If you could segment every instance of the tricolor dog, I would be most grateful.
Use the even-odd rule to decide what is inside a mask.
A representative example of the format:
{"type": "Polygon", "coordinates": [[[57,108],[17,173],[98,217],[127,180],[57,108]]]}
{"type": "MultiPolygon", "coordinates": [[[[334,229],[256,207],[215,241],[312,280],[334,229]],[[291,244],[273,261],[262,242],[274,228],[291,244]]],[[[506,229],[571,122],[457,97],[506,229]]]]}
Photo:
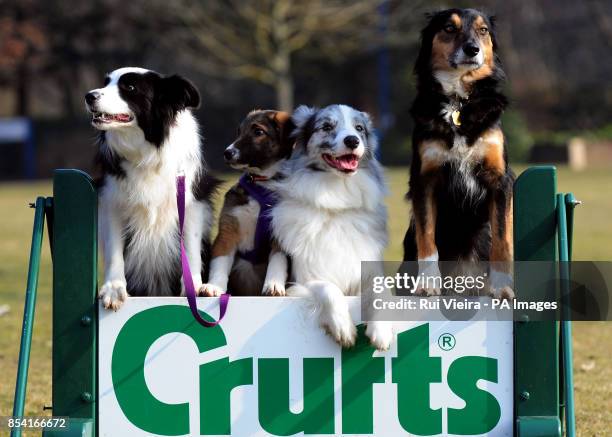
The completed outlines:
{"type": "Polygon", "coordinates": [[[245,171],[239,181],[227,192],[219,220],[219,231],[212,248],[212,257],[209,282],[201,287],[199,294],[206,296],[217,296],[228,290],[235,295],[284,295],[288,271],[287,257],[271,246],[271,211],[276,201],[274,186],[280,176],[279,172],[283,163],[291,156],[294,141],[289,138],[294,126],[289,113],[272,110],[255,110],[248,114],[240,125],[238,138],[225,150],[224,155],[226,161],[231,167],[245,171]]]}
{"type": "MultiPolygon", "coordinates": [[[[297,108],[293,116],[296,143],[292,157],[283,170],[285,178],[278,184],[279,200],[272,213],[272,225],[275,242],[291,261],[291,276],[296,285],[289,288],[288,294],[309,297],[317,309],[320,324],[337,342],[346,347],[353,345],[356,338],[356,327],[350,316],[344,296],[361,294],[361,261],[381,261],[387,241],[386,210],[383,201],[386,191],[381,167],[375,158],[377,143],[370,116],[345,105],[331,105],[320,110],[303,106],[297,108]]],[[[368,324],[367,335],[378,349],[388,349],[392,338],[391,324],[382,322],[368,324]]]]}
{"type": "MultiPolygon", "coordinates": [[[[513,298],[511,263],[513,257],[512,222],[512,191],[514,176],[508,165],[506,149],[500,119],[508,101],[500,89],[505,77],[498,58],[493,19],[473,9],[449,9],[431,15],[428,23],[422,32],[422,43],[415,67],[418,90],[411,112],[415,122],[409,195],[412,205],[412,220],[404,242],[405,260],[418,260],[420,273],[430,276],[439,275],[437,261],[491,261],[490,281],[493,295],[513,298]]],[[[421,290],[426,295],[440,294],[439,288],[432,287],[421,290]]]]}
{"type": "Polygon", "coordinates": [[[87,108],[92,116],[92,125],[100,131],[98,157],[103,173],[99,194],[99,233],[104,259],[104,280],[98,295],[106,308],[119,309],[127,296],[177,295],[181,293],[180,251],[176,199],[176,177],[184,173],[186,183],[185,246],[196,286],[200,286],[208,264],[209,250],[209,235],[212,219],[212,210],[209,197],[215,186],[215,181],[206,176],[198,125],[191,111],[200,105],[200,94],[191,82],[177,75],[167,76],[141,68],[120,68],[107,75],[103,87],[90,91],[85,98],[87,108]]]}

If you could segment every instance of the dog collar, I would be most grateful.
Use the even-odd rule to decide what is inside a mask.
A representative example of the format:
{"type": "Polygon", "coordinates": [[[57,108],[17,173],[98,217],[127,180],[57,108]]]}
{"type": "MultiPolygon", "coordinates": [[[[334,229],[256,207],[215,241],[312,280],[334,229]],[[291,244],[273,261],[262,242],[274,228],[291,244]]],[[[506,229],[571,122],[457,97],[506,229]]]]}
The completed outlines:
{"type": "Polygon", "coordinates": [[[247,177],[251,182],[253,182],[266,181],[270,179],[269,177],[255,174],[249,173],[248,172],[247,177]]]}

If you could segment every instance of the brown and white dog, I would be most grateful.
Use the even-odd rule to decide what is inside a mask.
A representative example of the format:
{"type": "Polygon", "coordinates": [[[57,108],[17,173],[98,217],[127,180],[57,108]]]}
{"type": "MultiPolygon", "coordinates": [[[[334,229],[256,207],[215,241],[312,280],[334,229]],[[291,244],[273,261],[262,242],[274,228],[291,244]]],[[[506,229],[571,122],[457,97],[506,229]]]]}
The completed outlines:
{"type": "MultiPolygon", "coordinates": [[[[404,241],[405,260],[419,260],[419,272],[427,277],[439,275],[438,261],[491,261],[490,279],[492,292],[496,296],[513,297],[511,263],[513,256],[512,217],[512,191],[514,176],[508,165],[500,119],[508,101],[500,90],[505,77],[498,57],[493,18],[472,9],[449,9],[431,15],[429,22],[422,32],[422,43],[415,67],[418,90],[411,112],[415,122],[409,196],[412,203],[412,220],[404,241]]],[[[440,294],[440,289],[434,287],[421,290],[426,295],[440,294]]]]}
{"type": "Polygon", "coordinates": [[[225,161],[233,168],[244,170],[242,177],[226,194],[219,221],[219,231],[213,245],[209,281],[200,288],[200,295],[217,296],[228,290],[235,295],[284,295],[288,272],[288,262],[286,256],[273,248],[270,224],[270,213],[276,199],[272,185],[278,177],[281,164],[290,157],[293,147],[293,141],[289,138],[294,126],[289,113],[271,110],[255,110],[248,114],[241,124],[238,137],[224,152],[225,161]]]}

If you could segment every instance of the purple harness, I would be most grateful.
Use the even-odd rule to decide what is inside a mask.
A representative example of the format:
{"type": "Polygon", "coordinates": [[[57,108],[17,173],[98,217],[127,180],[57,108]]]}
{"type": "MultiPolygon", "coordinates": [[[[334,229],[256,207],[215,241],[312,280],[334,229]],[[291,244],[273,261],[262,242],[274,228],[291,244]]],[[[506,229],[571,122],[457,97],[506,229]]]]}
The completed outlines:
{"type": "Polygon", "coordinates": [[[249,196],[256,200],[260,206],[260,210],[257,221],[255,232],[253,249],[246,252],[237,252],[239,257],[248,261],[255,265],[267,262],[270,250],[271,242],[271,211],[277,200],[275,193],[254,182],[253,175],[245,174],[239,179],[239,185],[247,192],[249,196]]]}

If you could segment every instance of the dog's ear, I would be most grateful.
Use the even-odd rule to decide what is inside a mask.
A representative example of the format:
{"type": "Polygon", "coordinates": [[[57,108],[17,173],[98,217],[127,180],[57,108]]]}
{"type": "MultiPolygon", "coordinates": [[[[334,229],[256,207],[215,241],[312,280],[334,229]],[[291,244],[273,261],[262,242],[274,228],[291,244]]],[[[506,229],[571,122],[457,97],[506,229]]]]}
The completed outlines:
{"type": "Polygon", "coordinates": [[[302,105],[296,108],[292,116],[292,120],[295,126],[291,137],[295,139],[295,143],[294,148],[298,150],[304,150],[307,143],[314,128],[314,121],[317,110],[315,108],[302,105]]]}
{"type": "Polygon", "coordinates": [[[160,97],[163,101],[172,105],[175,109],[180,110],[187,108],[199,108],[201,99],[199,91],[193,83],[187,79],[179,75],[174,75],[162,78],[160,87],[161,97],[160,97]]]}
{"type": "Polygon", "coordinates": [[[305,105],[300,105],[302,106],[297,107],[294,112],[292,116],[293,122],[298,130],[302,130],[314,115],[316,113],[316,109],[312,107],[309,107],[305,105]]]}
{"type": "Polygon", "coordinates": [[[296,126],[292,119],[291,114],[287,112],[281,111],[274,112],[273,121],[277,126],[279,133],[280,142],[283,146],[287,146],[290,151],[293,147],[294,139],[291,137],[296,126]]]}
{"type": "MultiPolygon", "coordinates": [[[[490,33],[489,31],[490,36],[493,46],[493,51],[497,53],[498,45],[496,32],[497,24],[497,17],[494,15],[490,15],[487,17],[490,25],[490,33]]],[[[496,53],[495,57],[495,61],[499,67],[500,64],[501,65],[499,58],[496,53]]]]}

